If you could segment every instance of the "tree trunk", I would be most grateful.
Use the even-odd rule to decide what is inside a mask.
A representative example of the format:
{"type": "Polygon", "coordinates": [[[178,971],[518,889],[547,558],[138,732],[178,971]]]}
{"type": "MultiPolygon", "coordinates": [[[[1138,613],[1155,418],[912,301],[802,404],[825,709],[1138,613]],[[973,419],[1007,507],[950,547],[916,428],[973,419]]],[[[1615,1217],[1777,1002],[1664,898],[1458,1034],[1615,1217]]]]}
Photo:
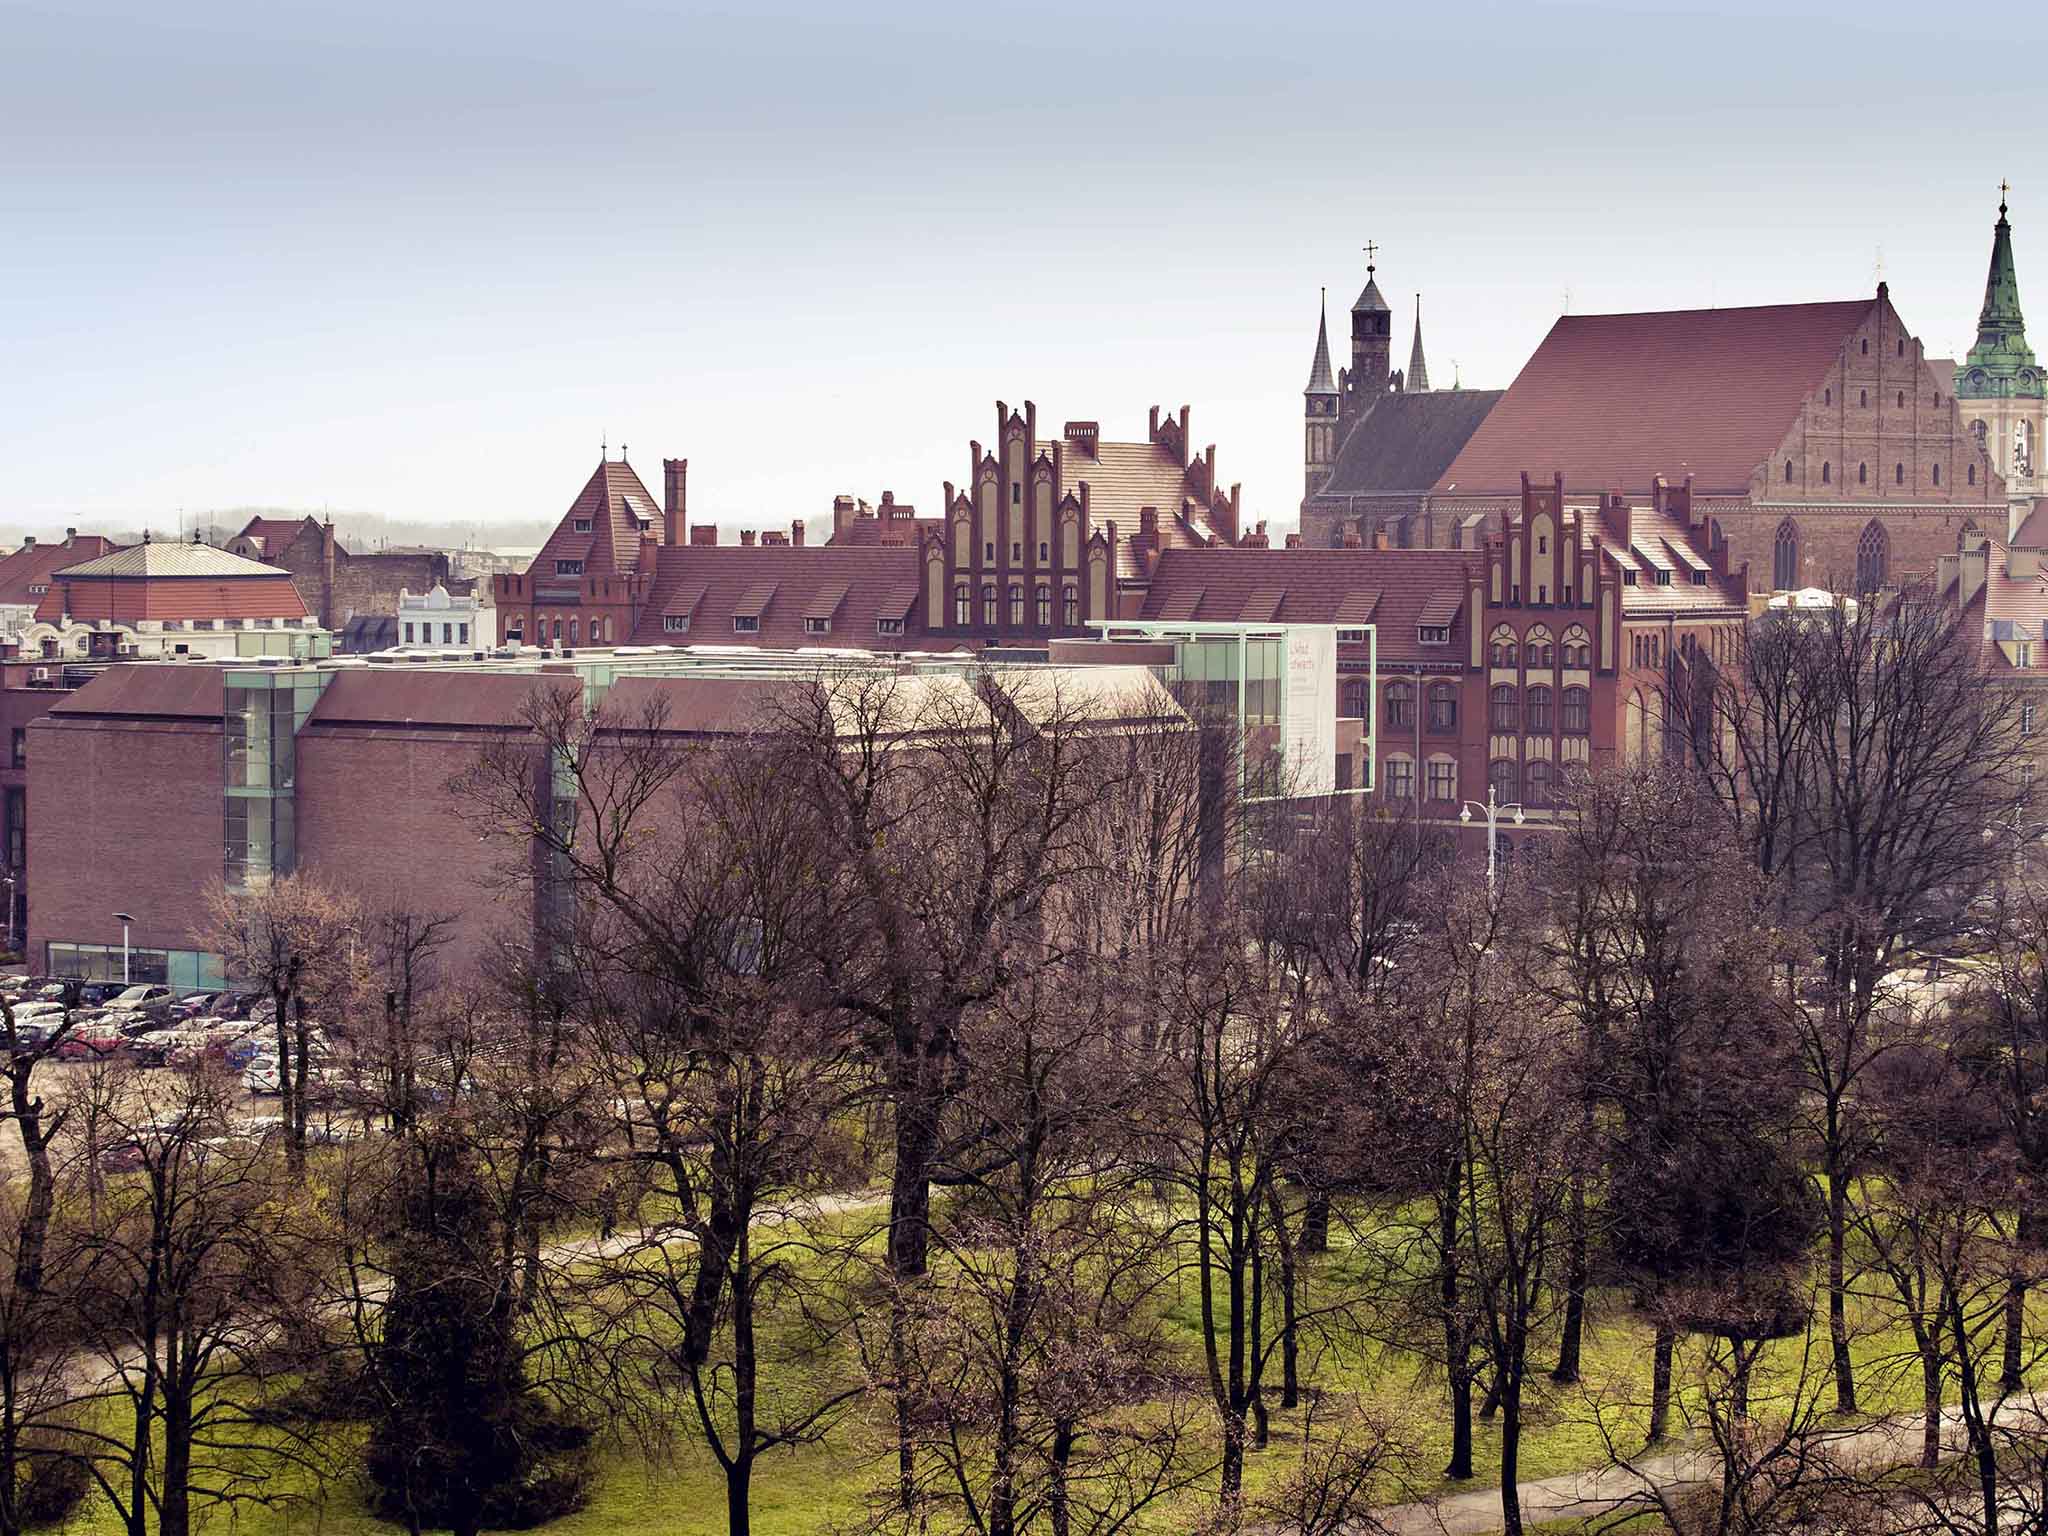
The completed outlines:
{"type": "Polygon", "coordinates": [[[1072,1421],[1062,1420],[1055,1425],[1051,1457],[1050,1516],[1053,1536],[1071,1536],[1071,1524],[1069,1482],[1069,1468],[1075,1444],[1075,1427],[1072,1421]]]}
{"type": "Polygon", "coordinates": [[[1676,1335],[1674,1331],[1661,1325],[1656,1330],[1653,1352],[1652,1396],[1646,1446],[1655,1446],[1663,1442],[1667,1433],[1671,1396],[1676,1335]]]}
{"type": "MultiPolygon", "coordinates": [[[[2028,1285],[2026,1279],[2016,1276],[2010,1282],[2005,1300],[2003,1338],[2003,1353],[2000,1386],[2005,1392],[2015,1392],[2023,1386],[2023,1360],[2025,1325],[2025,1304],[2028,1285]]],[[[2022,1216],[2023,1229],[2027,1223],[2022,1216]]]]}
{"type": "Polygon", "coordinates": [[[1311,1189],[1304,1211],[1301,1235],[1298,1246],[1301,1253],[1326,1253],[1328,1249],[1331,1212],[1331,1198],[1327,1192],[1311,1189]]]}
{"type": "Polygon", "coordinates": [[[1295,1244],[1288,1230],[1284,1200],[1277,1179],[1269,1182],[1268,1200],[1278,1258],[1282,1316],[1281,1353],[1283,1375],[1280,1407],[1285,1410],[1296,1408],[1299,1398],[1298,1367],[1297,1303],[1296,1290],[1298,1279],[1295,1260],[1295,1244]]]}
{"type": "Polygon", "coordinates": [[[1589,1276],[1589,1264],[1584,1178],[1575,1175],[1571,1181],[1569,1212],[1569,1240],[1566,1281],[1566,1301],[1557,1363],[1550,1374],[1553,1383],[1574,1384],[1580,1377],[1586,1288],[1589,1276]]]}
{"type": "Polygon", "coordinates": [[[1468,1479],[1473,1475],[1472,1380],[1469,1368],[1470,1342],[1457,1312],[1459,1293],[1456,1253],[1457,1231],[1457,1178],[1454,1170],[1450,1180],[1448,1196],[1439,1191],[1441,1226],[1439,1237],[1439,1299],[1446,1350],[1447,1386],[1451,1401],[1453,1445],[1445,1476],[1455,1479],[1468,1479]]]}
{"type": "Polygon", "coordinates": [[[281,1120],[285,1139],[288,1167],[295,1182],[303,1178],[305,1155],[304,1138],[299,1132],[298,1093],[292,1070],[294,1057],[290,1016],[290,995],[287,989],[274,988],[271,995],[274,1004],[281,1120]]]}
{"type": "MultiPolygon", "coordinates": [[[[1828,1214],[1829,1231],[1828,1252],[1829,1324],[1838,1413],[1850,1416],[1858,1410],[1846,1315],[1847,1177],[1837,1165],[1829,1169],[1828,1214]]],[[[1837,1161],[1831,1152],[1830,1163],[1837,1161]]]]}
{"type": "Polygon", "coordinates": [[[1923,1441],[1920,1466],[1933,1470],[1939,1465],[1941,1444],[1942,1372],[1942,1356],[1935,1340],[1923,1334],[1918,1340],[1923,1372],[1923,1441]]]}
{"type": "Polygon", "coordinates": [[[1519,1373],[1511,1368],[1505,1375],[1510,1378],[1500,1392],[1502,1417],[1500,1466],[1503,1536],[1521,1536],[1523,1528],[1518,1475],[1521,1395],[1519,1373]]]}

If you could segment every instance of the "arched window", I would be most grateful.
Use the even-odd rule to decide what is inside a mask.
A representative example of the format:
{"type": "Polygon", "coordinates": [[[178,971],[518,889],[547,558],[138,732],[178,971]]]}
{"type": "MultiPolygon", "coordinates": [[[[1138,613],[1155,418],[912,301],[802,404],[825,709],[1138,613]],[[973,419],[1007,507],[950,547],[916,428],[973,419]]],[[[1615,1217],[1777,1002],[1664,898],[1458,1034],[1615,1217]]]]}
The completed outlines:
{"type": "Polygon", "coordinates": [[[1025,621],[1025,607],[1024,590],[1020,584],[1011,584],[1008,591],[1009,607],[1009,621],[1012,628],[1021,628],[1025,621]]]}
{"type": "Polygon", "coordinates": [[[1566,631],[1563,637],[1564,665],[1568,668],[1586,669],[1590,667],[1590,639],[1588,633],[1583,627],[1575,625],[1566,631]]]}
{"type": "Polygon", "coordinates": [[[968,627],[971,623],[971,592],[967,584],[957,585],[955,592],[954,622],[957,627],[968,627]]]}
{"type": "Polygon", "coordinates": [[[1867,356],[1869,349],[1868,338],[1863,338],[1860,342],[1860,353],[1867,356]]]}
{"type": "Polygon", "coordinates": [[[1370,683],[1364,680],[1347,680],[1342,687],[1342,713],[1344,717],[1360,719],[1365,722],[1365,729],[1370,730],[1370,683]]]}
{"type": "Polygon", "coordinates": [[[1895,485],[1903,485],[1903,465],[1901,461],[1895,464],[1895,485]]]}
{"type": "Polygon", "coordinates": [[[1860,593],[1872,593],[1882,589],[1886,581],[1888,557],[1888,538],[1882,526],[1873,519],[1866,527],[1859,539],[1856,558],[1856,590],[1860,593]]]}
{"type": "Polygon", "coordinates": [[[1564,733],[1574,735],[1587,735],[1590,727],[1589,691],[1583,687],[1569,687],[1563,690],[1562,701],[1561,728],[1564,733]]]}
{"type": "Polygon", "coordinates": [[[1831,465],[1828,461],[1824,461],[1822,468],[1822,480],[1823,484],[1827,484],[1831,483],[1831,465]]]}
{"type": "Polygon", "coordinates": [[[1396,727],[1412,729],[1415,723],[1414,708],[1414,688],[1412,684],[1398,682],[1388,684],[1385,690],[1385,725],[1390,729],[1396,727]]]}
{"type": "Polygon", "coordinates": [[[1552,729],[1552,690],[1549,686],[1537,685],[1528,690],[1526,704],[1527,729],[1532,734],[1546,734],[1552,729]]]}
{"type": "Polygon", "coordinates": [[[1052,624],[1052,599],[1050,587],[1040,585],[1036,590],[1037,627],[1050,628],[1052,624]]]}
{"type": "Polygon", "coordinates": [[[1900,357],[1905,357],[1905,341],[1902,336],[1896,343],[1896,355],[1900,357]]]}
{"type": "Polygon", "coordinates": [[[1428,695],[1429,714],[1427,724],[1432,732],[1454,732],[1457,725],[1457,690],[1453,684],[1442,682],[1430,684],[1428,695]]]}
{"type": "Polygon", "coordinates": [[[1976,479],[1975,464],[1970,464],[1967,469],[1967,484],[1974,486],[1976,483],[1976,479]]]}
{"type": "Polygon", "coordinates": [[[1785,461],[1784,470],[1784,481],[1789,484],[1793,479],[1794,471],[1793,462],[1789,459],[1785,461]]]}
{"type": "Polygon", "coordinates": [[[1519,794],[1519,780],[1518,765],[1511,759],[1495,759],[1489,765],[1489,786],[1496,802],[1503,804],[1515,802],[1519,794]]]}
{"type": "Polygon", "coordinates": [[[1509,733],[1517,731],[1519,713],[1517,691],[1512,686],[1501,685],[1493,688],[1490,695],[1491,729],[1496,732],[1509,733]]]}
{"type": "Polygon", "coordinates": [[[1824,405],[1831,405],[1832,401],[1832,394],[1831,387],[1824,390],[1824,405]]]}
{"type": "Polygon", "coordinates": [[[1773,589],[1778,590],[1791,590],[1798,584],[1799,553],[1797,528],[1791,519],[1787,519],[1780,524],[1776,534],[1773,555],[1773,589]]]}
{"type": "Polygon", "coordinates": [[[1859,390],[1859,407],[1868,407],[1868,390],[1859,390]]]}
{"type": "Polygon", "coordinates": [[[1932,466],[1932,484],[1938,487],[1942,482],[1942,467],[1939,462],[1935,462],[1932,466]]]}
{"type": "Polygon", "coordinates": [[[1553,768],[1549,761],[1537,760],[1530,763],[1527,769],[1527,804],[1533,808],[1543,808],[1552,805],[1553,768]]]}
{"type": "Polygon", "coordinates": [[[981,588],[982,608],[982,622],[985,627],[994,628],[998,625],[997,599],[997,587],[992,583],[985,583],[981,588]]]}
{"type": "Polygon", "coordinates": [[[1904,407],[1904,392],[1900,390],[1897,394],[1897,398],[1896,402],[1897,408],[1902,410],[1904,407]]]}
{"type": "Polygon", "coordinates": [[[569,620],[568,631],[568,643],[571,647],[578,646],[579,620],[573,617],[569,620]]]}
{"type": "Polygon", "coordinates": [[[1859,463],[1857,474],[1857,480],[1859,485],[1867,483],[1867,464],[1859,463]]]}
{"type": "Polygon", "coordinates": [[[1073,585],[1063,587],[1062,602],[1062,626],[1068,628],[1078,627],[1078,591],[1073,585]]]}

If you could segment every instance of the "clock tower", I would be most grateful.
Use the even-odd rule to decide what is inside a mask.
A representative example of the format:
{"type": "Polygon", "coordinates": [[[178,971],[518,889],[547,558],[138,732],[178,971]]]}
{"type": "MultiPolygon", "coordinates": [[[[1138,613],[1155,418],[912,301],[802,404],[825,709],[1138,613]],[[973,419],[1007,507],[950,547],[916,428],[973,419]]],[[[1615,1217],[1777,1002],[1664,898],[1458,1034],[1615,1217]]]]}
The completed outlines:
{"type": "Polygon", "coordinates": [[[1995,469],[2004,478],[2013,521],[2008,536],[2025,517],[2034,496],[2048,494],[2048,477],[2043,465],[2044,408],[2048,408],[2048,387],[2044,387],[2044,373],[2026,339],[2019,298],[2006,195],[2003,183],[1976,343],[1957,367],[1954,388],[1959,414],[1982,443],[1995,469]]]}
{"type": "Polygon", "coordinates": [[[1373,260],[1378,247],[1369,243],[1365,248],[1368,258],[1368,281],[1351,310],[1351,366],[1341,377],[1342,418],[1346,424],[1359,418],[1387,391],[1390,377],[1391,309],[1377,285],[1373,260]]]}

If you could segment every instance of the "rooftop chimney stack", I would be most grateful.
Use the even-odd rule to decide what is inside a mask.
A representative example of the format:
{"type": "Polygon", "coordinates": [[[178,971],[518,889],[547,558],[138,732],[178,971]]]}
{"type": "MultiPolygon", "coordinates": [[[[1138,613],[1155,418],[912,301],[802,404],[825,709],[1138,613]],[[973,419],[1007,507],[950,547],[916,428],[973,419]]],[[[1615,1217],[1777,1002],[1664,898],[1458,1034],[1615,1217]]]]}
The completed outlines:
{"type": "Polygon", "coordinates": [[[740,537],[740,543],[742,547],[755,547],[757,539],[756,531],[751,529],[741,530],[740,537]]]}
{"type": "Polygon", "coordinates": [[[686,493],[687,459],[664,459],[664,542],[674,546],[683,543],[683,531],[686,521],[686,493]]]}
{"type": "Polygon", "coordinates": [[[689,531],[689,544],[696,547],[715,546],[719,543],[719,530],[716,524],[708,525],[692,525],[689,531]]]}
{"type": "Polygon", "coordinates": [[[791,526],[790,542],[793,546],[801,548],[805,546],[805,519],[793,519],[791,526]]]}

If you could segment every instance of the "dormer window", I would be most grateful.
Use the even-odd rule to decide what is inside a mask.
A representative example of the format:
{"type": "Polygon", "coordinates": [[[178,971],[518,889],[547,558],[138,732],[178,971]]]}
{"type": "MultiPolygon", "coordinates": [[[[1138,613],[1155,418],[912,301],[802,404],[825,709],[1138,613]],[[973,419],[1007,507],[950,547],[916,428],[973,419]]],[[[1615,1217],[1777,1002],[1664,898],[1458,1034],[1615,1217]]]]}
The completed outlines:
{"type": "Polygon", "coordinates": [[[1418,643],[1426,645],[1448,645],[1450,641],[1450,626],[1446,624],[1436,625],[1424,624],[1418,626],[1418,643]]]}
{"type": "Polygon", "coordinates": [[[1633,586],[1637,584],[1637,572],[1631,568],[1623,571],[1623,583],[1627,586],[1633,586]]]}
{"type": "Polygon", "coordinates": [[[760,626],[760,620],[758,615],[735,615],[733,619],[733,629],[736,634],[758,634],[760,626]]]}
{"type": "Polygon", "coordinates": [[[878,635],[886,635],[899,636],[903,634],[904,621],[900,618],[878,618],[876,622],[876,630],[878,635]]]}
{"type": "Polygon", "coordinates": [[[804,630],[807,635],[822,635],[830,633],[830,622],[828,618],[806,617],[804,621],[804,630]]]}
{"type": "Polygon", "coordinates": [[[1364,643],[1366,636],[1366,631],[1362,628],[1338,628],[1336,638],[1339,643],[1364,643]]]}
{"type": "Polygon", "coordinates": [[[671,614],[663,617],[663,628],[665,633],[688,633],[690,626],[689,615],[671,614]]]}
{"type": "Polygon", "coordinates": [[[584,562],[579,559],[556,559],[555,564],[555,575],[560,576],[579,576],[583,574],[584,568],[584,562]]]}
{"type": "Polygon", "coordinates": [[[587,534],[593,532],[593,520],[588,517],[577,517],[572,520],[572,531],[581,534],[587,534]]]}
{"type": "Polygon", "coordinates": [[[1693,584],[1697,586],[1706,586],[1708,582],[1708,572],[1700,570],[1694,570],[1691,574],[1693,584]]]}
{"type": "Polygon", "coordinates": [[[1672,573],[1669,569],[1659,569],[1656,573],[1656,584],[1662,586],[1670,586],[1672,573]]]}

